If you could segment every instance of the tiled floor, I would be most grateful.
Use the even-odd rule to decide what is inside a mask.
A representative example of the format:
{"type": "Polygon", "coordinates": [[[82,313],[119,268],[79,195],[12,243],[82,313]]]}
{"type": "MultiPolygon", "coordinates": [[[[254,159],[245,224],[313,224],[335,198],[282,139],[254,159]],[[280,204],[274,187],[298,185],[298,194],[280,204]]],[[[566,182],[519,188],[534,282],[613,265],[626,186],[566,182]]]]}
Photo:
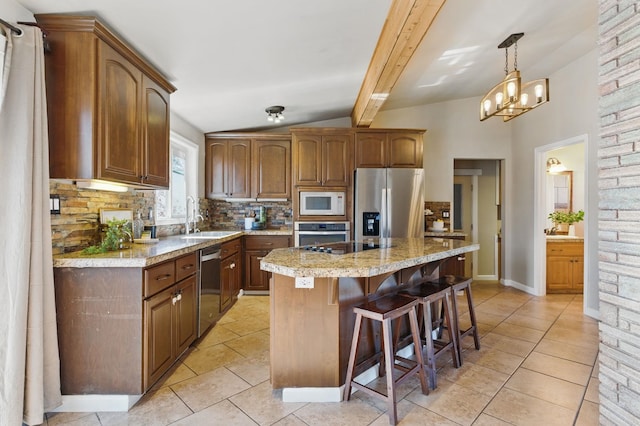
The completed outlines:
{"type": "MultiPolygon", "coordinates": [[[[481,351],[474,350],[472,339],[465,339],[464,365],[459,370],[444,364],[438,373],[438,387],[427,396],[422,394],[417,378],[405,383],[399,389],[398,417],[401,425],[498,425],[505,424],[528,425],[598,425],[598,387],[597,370],[598,326],[596,321],[582,315],[582,295],[557,295],[537,297],[492,283],[473,283],[473,289],[481,337],[481,351]]],[[[290,425],[387,425],[388,419],[384,403],[357,392],[348,403],[282,403],[280,391],[272,391],[269,381],[269,312],[267,296],[244,296],[203,339],[183,357],[173,370],[127,413],[61,413],[48,415],[48,425],[290,425]]]]}

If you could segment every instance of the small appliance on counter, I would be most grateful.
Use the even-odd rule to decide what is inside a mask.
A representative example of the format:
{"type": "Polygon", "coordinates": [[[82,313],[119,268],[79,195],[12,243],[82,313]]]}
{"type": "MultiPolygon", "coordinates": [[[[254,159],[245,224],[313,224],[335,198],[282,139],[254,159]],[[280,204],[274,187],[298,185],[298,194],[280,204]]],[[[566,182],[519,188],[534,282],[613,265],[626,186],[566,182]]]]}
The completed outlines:
{"type": "Polygon", "coordinates": [[[266,207],[260,206],[258,209],[258,213],[255,218],[255,220],[251,225],[251,229],[254,230],[259,230],[266,229],[267,220],[266,213],[266,207]]]}

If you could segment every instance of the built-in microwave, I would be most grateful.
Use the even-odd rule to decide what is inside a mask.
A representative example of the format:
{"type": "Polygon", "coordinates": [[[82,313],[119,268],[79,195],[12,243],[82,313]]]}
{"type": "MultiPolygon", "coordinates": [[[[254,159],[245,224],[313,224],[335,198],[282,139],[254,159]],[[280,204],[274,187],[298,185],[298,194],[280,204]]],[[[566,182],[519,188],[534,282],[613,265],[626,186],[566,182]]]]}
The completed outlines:
{"type": "Polygon", "coordinates": [[[345,216],[345,211],[346,193],[343,191],[299,191],[299,216],[345,216]]]}

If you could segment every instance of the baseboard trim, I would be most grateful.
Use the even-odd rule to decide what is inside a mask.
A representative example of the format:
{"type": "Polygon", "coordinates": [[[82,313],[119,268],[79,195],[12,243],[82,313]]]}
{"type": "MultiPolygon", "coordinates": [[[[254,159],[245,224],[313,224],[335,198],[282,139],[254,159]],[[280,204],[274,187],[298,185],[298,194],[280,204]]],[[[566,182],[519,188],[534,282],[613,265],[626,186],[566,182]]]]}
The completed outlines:
{"type": "Polygon", "coordinates": [[[528,286],[525,285],[521,283],[511,280],[509,280],[505,279],[500,281],[506,286],[513,287],[517,289],[532,295],[537,296],[542,296],[545,294],[539,294],[537,293],[535,288],[528,286]]]}
{"type": "Polygon", "coordinates": [[[494,274],[495,275],[477,275],[475,278],[474,276],[474,281],[496,281],[498,280],[498,276],[494,274]]]}
{"type": "Polygon", "coordinates": [[[109,411],[114,412],[127,412],[134,405],[138,402],[142,395],[97,395],[91,394],[89,395],[62,395],[62,405],[50,411],[53,412],[105,412],[109,411]]]}

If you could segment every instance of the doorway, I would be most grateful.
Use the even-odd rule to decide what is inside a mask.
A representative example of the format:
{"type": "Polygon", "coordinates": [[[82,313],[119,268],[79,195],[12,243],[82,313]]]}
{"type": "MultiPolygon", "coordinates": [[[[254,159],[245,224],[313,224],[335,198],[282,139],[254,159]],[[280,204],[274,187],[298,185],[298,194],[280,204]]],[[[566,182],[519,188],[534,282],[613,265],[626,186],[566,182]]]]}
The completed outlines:
{"type": "Polygon", "coordinates": [[[501,203],[501,160],[489,159],[454,159],[453,212],[452,225],[453,231],[464,232],[467,236],[467,241],[472,241],[480,244],[480,249],[467,256],[472,262],[465,262],[465,270],[475,281],[499,281],[501,262],[500,263],[501,203]]]}

